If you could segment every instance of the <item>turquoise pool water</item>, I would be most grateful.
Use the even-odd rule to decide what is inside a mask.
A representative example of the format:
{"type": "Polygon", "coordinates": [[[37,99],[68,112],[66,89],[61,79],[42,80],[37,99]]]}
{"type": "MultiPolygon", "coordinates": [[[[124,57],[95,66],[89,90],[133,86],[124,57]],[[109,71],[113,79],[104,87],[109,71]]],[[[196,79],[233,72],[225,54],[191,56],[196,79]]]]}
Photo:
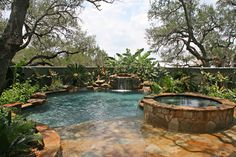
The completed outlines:
{"type": "Polygon", "coordinates": [[[164,96],[156,97],[155,100],[162,103],[174,105],[181,106],[200,107],[215,106],[217,106],[222,105],[219,102],[204,98],[188,96],[181,96],[175,95],[177,96],[164,96]]]}
{"type": "Polygon", "coordinates": [[[26,110],[22,113],[26,115],[27,119],[31,119],[41,123],[47,124],[52,127],[66,126],[92,120],[108,120],[110,119],[139,116],[141,117],[143,114],[142,110],[138,107],[138,103],[144,95],[143,93],[127,92],[122,93],[120,92],[78,92],[80,93],[67,94],[53,95],[48,97],[47,103],[41,106],[37,106],[26,110]]]}

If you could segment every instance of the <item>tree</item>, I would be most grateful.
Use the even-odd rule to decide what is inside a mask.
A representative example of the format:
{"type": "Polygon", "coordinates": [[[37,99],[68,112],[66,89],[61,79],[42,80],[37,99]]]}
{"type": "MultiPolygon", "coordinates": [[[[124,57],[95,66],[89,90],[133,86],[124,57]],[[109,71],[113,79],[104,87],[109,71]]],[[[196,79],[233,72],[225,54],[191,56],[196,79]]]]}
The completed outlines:
{"type": "Polygon", "coordinates": [[[149,19],[153,22],[151,28],[147,29],[147,35],[151,46],[156,52],[160,52],[163,58],[170,62],[175,62],[182,61],[188,64],[191,62],[199,65],[200,66],[228,66],[235,55],[236,46],[235,42],[236,36],[236,16],[235,12],[230,9],[229,4],[223,5],[227,0],[220,0],[215,7],[211,5],[201,4],[196,0],[171,0],[167,1],[155,0],[151,3],[151,8],[149,11],[149,19]]]}
{"type": "Polygon", "coordinates": [[[13,59],[13,63],[20,63],[20,65],[45,65],[62,66],[66,66],[70,64],[77,63],[81,64],[85,66],[94,66],[98,65],[102,66],[104,59],[107,55],[105,51],[101,50],[101,49],[97,44],[94,36],[89,35],[79,27],[73,33],[67,36],[69,37],[63,39],[53,38],[45,36],[40,39],[42,43],[33,40],[28,48],[24,49],[17,53],[13,59]],[[53,52],[57,49],[57,53],[53,52]],[[64,51],[58,51],[62,49],[64,51]],[[74,55],[69,55],[72,54],[74,55]]]}
{"type": "Polygon", "coordinates": [[[78,9],[83,8],[83,2],[88,2],[92,4],[99,9],[102,2],[111,3],[115,0],[50,0],[46,1],[36,0],[14,0],[10,1],[6,0],[2,0],[0,3],[1,8],[5,8],[9,7],[11,13],[8,21],[6,26],[1,34],[0,39],[0,92],[3,87],[4,82],[9,64],[17,52],[27,47],[31,42],[33,38],[37,38],[39,42],[42,37],[47,36],[52,38],[55,37],[66,38],[67,36],[76,24],[78,14],[78,9]]]}

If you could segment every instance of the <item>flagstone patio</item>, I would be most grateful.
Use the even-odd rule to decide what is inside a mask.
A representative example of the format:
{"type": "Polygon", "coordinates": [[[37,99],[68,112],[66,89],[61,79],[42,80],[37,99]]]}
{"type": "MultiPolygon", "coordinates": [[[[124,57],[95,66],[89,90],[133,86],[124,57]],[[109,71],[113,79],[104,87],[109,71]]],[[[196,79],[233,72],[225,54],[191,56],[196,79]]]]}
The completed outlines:
{"type": "Polygon", "coordinates": [[[56,128],[56,131],[61,135],[62,141],[63,157],[171,157],[225,157],[223,156],[232,157],[236,157],[236,124],[231,129],[216,133],[210,134],[193,134],[169,132],[163,129],[154,128],[150,125],[144,124],[142,119],[134,118],[130,118],[128,119],[118,119],[110,121],[104,121],[88,122],[77,125],[66,127],[56,128]]]}

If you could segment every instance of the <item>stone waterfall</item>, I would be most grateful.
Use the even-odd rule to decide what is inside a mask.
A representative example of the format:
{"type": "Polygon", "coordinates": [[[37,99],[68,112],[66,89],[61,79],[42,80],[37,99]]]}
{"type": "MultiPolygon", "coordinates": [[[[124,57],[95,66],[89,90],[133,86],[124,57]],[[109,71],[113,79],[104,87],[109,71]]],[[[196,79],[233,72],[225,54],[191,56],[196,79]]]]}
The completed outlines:
{"type": "Polygon", "coordinates": [[[114,74],[116,75],[111,75],[110,78],[110,84],[112,88],[112,89],[125,90],[134,90],[139,89],[141,82],[140,78],[136,75],[132,74],[114,74]]]}

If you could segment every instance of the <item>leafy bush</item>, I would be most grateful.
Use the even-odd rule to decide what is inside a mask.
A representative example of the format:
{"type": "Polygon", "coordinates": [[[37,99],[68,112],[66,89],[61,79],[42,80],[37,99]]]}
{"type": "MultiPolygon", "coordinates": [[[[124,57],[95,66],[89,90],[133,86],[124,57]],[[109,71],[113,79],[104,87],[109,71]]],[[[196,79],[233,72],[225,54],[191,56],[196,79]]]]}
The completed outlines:
{"type": "Polygon", "coordinates": [[[154,67],[158,66],[158,62],[155,61],[155,59],[150,57],[151,52],[149,51],[143,53],[144,49],[138,49],[133,55],[128,48],[127,50],[126,48],[126,52],[122,54],[117,53],[118,58],[117,59],[110,57],[108,59],[106,63],[106,66],[115,68],[114,69],[114,73],[130,73],[137,74],[143,81],[146,80],[152,81],[158,77],[158,72],[156,68],[154,67]]]}
{"type": "Polygon", "coordinates": [[[220,72],[218,72],[215,74],[208,73],[204,72],[201,72],[201,73],[203,77],[202,81],[199,87],[199,91],[204,94],[211,96],[223,98],[229,99],[235,102],[236,102],[236,90],[234,89],[232,90],[226,87],[227,83],[228,85],[228,81],[229,81],[227,76],[223,76],[220,72]]]}
{"type": "Polygon", "coordinates": [[[18,102],[25,102],[29,99],[31,95],[37,91],[38,91],[38,87],[37,85],[33,86],[30,83],[30,81],[26,81],[26,82],[21,84],[21,83],[18,82],[14,84],[8,89],[4,90],[0,98],[0,105],[11,103],[18,102]]]}
{"type": "Polygon", "coordinates": [[[3,107],[0,107],[0,140],[0,156],[3,157],[25,156],[26,156],[31,153],[32,146],[33,147],[37,147],[39,148],[43,146],[42,140],[42,136],[38,133],[36,133],[35,127],[35,123],[31,122],[33,121],[28,121],[24,120],[21,116],[12,114],[11,110],[8,109],[3,107]]]}
{"type": "Polygon", "coordinates": [[[41,90],[42,91],[55,91],[61,89],[63,86],[63,82],[61,78],[60,77],[57,72],[50,70],[49,72],[49,76],[47,76],[51,78],[51,84],[49,86],[45,85],[41,90]]]}
{"type": "Polygon", "coordinates": [[[153,93],[169,92],[174,93],[192,92],[197,90],[197,86],[194,82],[193,80],[193,76],[189,76],[186,74],[181,72],[179,73],[175,73],[173,76],[168,73],[169,72],[163,71],[163,74],[158,77],[157,82],[153,83],[151,88],[152,88],[153,93]]]}

